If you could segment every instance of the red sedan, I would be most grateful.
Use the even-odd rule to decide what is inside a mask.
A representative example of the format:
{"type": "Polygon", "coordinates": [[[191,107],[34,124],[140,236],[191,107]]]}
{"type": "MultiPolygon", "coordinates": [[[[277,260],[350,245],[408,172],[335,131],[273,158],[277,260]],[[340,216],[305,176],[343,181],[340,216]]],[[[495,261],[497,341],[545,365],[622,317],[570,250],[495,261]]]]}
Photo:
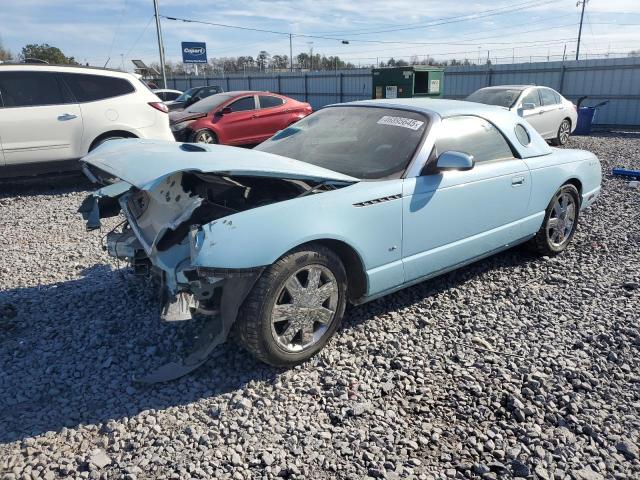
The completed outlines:
{"type": "Polygon", "coordinates": [[[312,109],[309,104],[284,96],[267,92],[245,91],[236,91],[215,94],[195,103],[182,112],[174,112],[170,114],[171,129],[177,141],[204,143],[217,143],[229,145],[247,145],[260,143],[286,127],[312,113],[312,109]]]}

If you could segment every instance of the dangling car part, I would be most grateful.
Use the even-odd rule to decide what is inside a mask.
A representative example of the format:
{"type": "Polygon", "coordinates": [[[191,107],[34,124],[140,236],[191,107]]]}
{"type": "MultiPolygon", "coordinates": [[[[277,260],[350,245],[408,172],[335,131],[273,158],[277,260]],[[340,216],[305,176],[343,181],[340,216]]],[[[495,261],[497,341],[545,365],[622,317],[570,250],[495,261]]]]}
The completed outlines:
{"type": "Polygon", "coordinates": [[[598,158],[586,151],[553,149],[519,116],[502,108],[447,100],[395,99],[330,106],[294,124],[252,150],[224,146],[129,140],[107,142],[84,159],[88,177],[108,184],[88,197],[80,208],[90,229],[99,228],[101,218],[122,214],[126,220],[106,237],[108,254],[129,261],[137,273],[150,273],[162,280],[164,304],[160,318],[170,322],[188,322],[197,312],[210,318],[190,354],[143,377],[144,382],[174,379],[198,367],[232,330],[242,345],[259,359],[276,366],[291,366],[306,360],[319,351],[338,328],[347,303],[360,304],[459,267],[527,240],[544,255],[554,255],[566,249],[574,235],[580,212],[593,203],[600,192],[601,173],[598,158]]]}

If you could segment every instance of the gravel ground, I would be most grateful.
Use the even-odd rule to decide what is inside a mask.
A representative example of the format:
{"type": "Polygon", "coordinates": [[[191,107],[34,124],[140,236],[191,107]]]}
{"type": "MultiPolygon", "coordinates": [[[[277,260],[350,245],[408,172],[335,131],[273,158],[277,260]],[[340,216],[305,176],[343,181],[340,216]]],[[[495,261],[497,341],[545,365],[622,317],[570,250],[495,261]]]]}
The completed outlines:
{"type": "MultiPolygon", "coordinates": [[[[31,185],[1,184],[0,193],[0,478],[276,478],[513,478],[568,479],[640,478],[640,331],[637,318],[640,305],[640,191],[606,173],[601,198],[582,218],[572,248],[557,258],[537,258],[518,248],[350,311],[334,340],[311,362],[288,371],[263,366],[231,343],[222,346],[202,369],[171,384],[141,387],[130,377],[160,363],[165,347],[183,342],[184,328],[160,325],[153,286],[117,267],[99,247],[100,233],[87,231],[75,210],[90,187],[78,179],[51,187],[48,180],[31,185]]],[[[640,135],[573,138],[569,146],[595,151],[607,173],[613,165],[640,168],[640,135]]]]}

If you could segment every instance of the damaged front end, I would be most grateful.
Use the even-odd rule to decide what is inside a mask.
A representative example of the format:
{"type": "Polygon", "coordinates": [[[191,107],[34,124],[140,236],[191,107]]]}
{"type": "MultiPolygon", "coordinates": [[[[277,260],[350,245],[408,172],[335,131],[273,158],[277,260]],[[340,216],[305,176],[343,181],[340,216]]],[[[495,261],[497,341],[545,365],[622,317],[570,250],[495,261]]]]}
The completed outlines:
{"type": "MultiPolygon", "coordinates": [[[[213,349],[227,339],[242,303],[266,266],[260,265],[248,268],[220,268],[202,263],[200,254],[203,250],[215,248],[215,242],[208,238],[205,246],[204,227],[219,221],[234,229],[232,219],[225,218],[237,213],[302,196],[336,189],[349,183],[312,179],[288,179],[269,176],[233,175],[226,172],[204,173],[200,171],[182,170],[137,187],[126,181],[118,181],[102,188],[87,197],[79,209],[86,221],[87,230],[100,229],[100,219],[124,214],[125,220],[106,235],[106,250],[110,256],[128,262],[136,274],[156,276],[162,286],[162,299],[161,320],[168,322],[179,322],[192,320],[196,314],[211,317],[198,337],[193,348],[181,361],[167,364],[137,380],[147,383],[167,381],[183,376],[203,364],[213,349]]],[[[96,179],[104,173],[90,167],[88,174],[96,179]]]]}

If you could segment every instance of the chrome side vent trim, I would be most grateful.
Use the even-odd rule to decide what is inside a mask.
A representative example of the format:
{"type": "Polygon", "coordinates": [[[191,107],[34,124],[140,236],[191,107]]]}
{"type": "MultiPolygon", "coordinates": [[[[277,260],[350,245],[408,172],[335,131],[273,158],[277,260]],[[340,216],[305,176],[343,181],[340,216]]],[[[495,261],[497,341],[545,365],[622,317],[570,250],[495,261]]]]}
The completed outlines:
{"type": "Polygon", "coordinates": [[[363,207],[381,203],[384,202],[402,198],[402,194],[401,193],[393,195],[379,198],[353,204],[356,207],[363,207]]]}

